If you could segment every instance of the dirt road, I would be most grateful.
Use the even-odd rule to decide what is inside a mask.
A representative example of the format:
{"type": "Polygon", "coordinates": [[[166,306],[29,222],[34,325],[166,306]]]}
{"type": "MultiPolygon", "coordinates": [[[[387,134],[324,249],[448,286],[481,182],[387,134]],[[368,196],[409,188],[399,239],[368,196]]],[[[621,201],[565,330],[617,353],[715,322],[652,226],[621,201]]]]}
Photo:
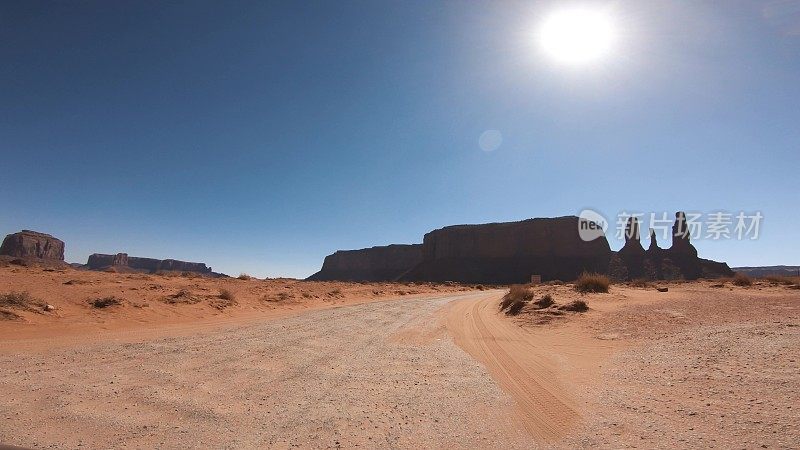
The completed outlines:
{"type": "Polygon", "coordinates": [[[537,441],[552,444],[569,433],[580,419],[580,411],[572,390],[573,380],[568,376],[574,372],[595,367],[598,359],[608,354],[611,346],[595,340],[583,339],[576,345],[578,337],[573,334],[568,336],[558,332],[540,332],[535,335],[497,312],[498,299],[492,295],[477,299],[467,299],[454,302],[450,305],[447,317],[447,327],[457,344],[484,365],[500,386],[514,398],[516,405],[514,417],[537,441]],[[565,367],[577,363],[579,367],[565,367]]]}
{"type": "MultiPolygon", "coordinates": [[[[88,448],[151,447],[386,447],[530,447],[533,441],[520,424],[511,420],[516,402],[495,383],[484,367],[455,345],[444,327],[444,306],[460,297],[385,301],[303,313],[299,316],[135,343],[107,341],[14,354],[7,347],[0,356],[0,443],[33,447],[88,448]]],[[[495,293],[468,294],[467,298],[500,297],[495,293]]]]}

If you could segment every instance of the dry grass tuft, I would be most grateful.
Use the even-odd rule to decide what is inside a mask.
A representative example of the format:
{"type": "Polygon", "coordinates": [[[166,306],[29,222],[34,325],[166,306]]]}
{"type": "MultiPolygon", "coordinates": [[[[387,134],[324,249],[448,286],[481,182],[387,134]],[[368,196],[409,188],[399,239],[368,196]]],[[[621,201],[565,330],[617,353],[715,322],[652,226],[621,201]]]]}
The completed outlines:
{"type": "Polygon", "coordinates": [[[519,314],[526,303],[521,301],[514,301],[509,307],[506,311],[506,315],[509,315],[513,316],[519,314]]]}
{"type": "Polygon", "coordinates": [[[555,304],[555,302],[550,294],[547,294],[540,299],[533,302],[534,305],[536,305],[537,309],[542,309],[547,308],[555,304]]]}
{"type": "Polygon", "coordinates": [[[199,302],[201,300],[196,296],[192,295],[190,291],[186,289],[181,289],[175,294],[166,297],[163,301],[170,304],[194,304],[199,302]]]}
{"type": "MultiPolygon", "coordinates": [[[[280,302],[289,300],[294,298],[293,294],[286,292],[280,292],[273,296],[269,294],[263,296],[260,300],[267,302],[280,302]]],[[[302,295],[306,298],[306,292],[302,295]]],[[[310,298],[310,293],[309,296],[310,298]]]]}
{"type": "Polygon", "coordinates": [[[238,304],[233,293],[229,290],[222,288],[220,292],[216,299],[212,298],[210,305],[211,306],[221,311],[228,307],[233,306],[238,304]]]}
{"type": "Polygon", "coordinates": [[[520,284],[510,285],[509,292],[505,294],[500,304],[500,311],[504,311],[510,307],[513,303],[518,302],[526,303],[532,299],[534,294],[528,285],[520,284]]]}
{"type": "Polygon", "coordinates": [[[90,299],[87,301],[91,307],[99,309],[105,308],[113,306],[117,306],[122,304],[122,301],[116,297],[112,296],[90,299]]]}
{"type": "Polygon", "coordinates": [[[608,293],[610,284],[611,284],[610,280],[607,276],[600,274],[584,272],[575,282],[575,290],[581,293],[608,293]]]}
{"type": "Polygon", "coordinates": [[[651,287],[651,284],[647,279],[643,278],[640,278],[632,280],[628,283],[629,286],[639,288],[647,288],[651,287]]]}
{"type": "Polygon", "coordinates": [[[583,300],[575,300],[566,304],[558,306],[558,309],[563,311],[580,312],[584,312],[588,310],[588,304],[583,300]]]}
{"type": "Polygon", "coordinates": [[[508,315],[517,315],[527,303],[533,299],[534,294],[529,285],[518,284],[510,286],[509,291],[503,298],[500,304],[500,311],[504,311],[508,315]]]}
{"type": "Polygon", "coordinates": [[[0,320],[17,320],[23,318],[19,315],[12,311],[3,309],[0,309],[0,320]]]}
{"type": "Polygon", "coordinates": [[[249,280],[253,278],[249,275],[245,273],[241,273],[237,278],[237,279],[242,280],[249,280]]]}
{"type": "Polygon", "coordinates": [[[741,286],[743,287],[752,285],[752,279],[746,275],[741,273],[736,273],[734,277],[733,278],[732,283],[737,286],[741,286]]]}
{"type": "MultiPolygon", "coordinates": [[[[42,301],[33,297],[27,292],[12,292],[14,291],[0,294],[0,307],[22,310],[32,312],[41,313],[45,310],[46,304],[42,301]]],[[[5,310],[4,318],[9,319],[20,318],[17,314],[7,310],[5,310]]]]}

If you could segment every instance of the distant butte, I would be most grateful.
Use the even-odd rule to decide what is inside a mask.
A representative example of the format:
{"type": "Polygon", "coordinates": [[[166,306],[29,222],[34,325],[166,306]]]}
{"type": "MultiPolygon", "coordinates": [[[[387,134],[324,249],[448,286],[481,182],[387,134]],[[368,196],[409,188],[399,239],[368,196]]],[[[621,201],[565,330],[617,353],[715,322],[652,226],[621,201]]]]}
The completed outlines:
{"type": "Polygon", "coordinates": [[[308,280],[381,281],[426,281],[433,282],[454,281],[468,283],[503,284],[529,282],[532,275],[540,275],[543,281],[554,280],[571,281],[584,272],[606,273],[616,280],[649,279],[692,279],[734,275],[727,264],[699,258],[687,232],[685,213],[677,212],[672,247],[668,249],[659,248],[652,233],[649,249],[645,250],[640,241],[640,226],[636,218],[630,218],[626,226],[626,243],[619,252],[612,252],[605,236],[586,242],[578,234],[579,218],[575,216],[531,219],[515,222],[449,226],[426,233],[421,245],[375,247],[370,249],[337,252],[326,257],[321,271],[311,276],[308,280]],[[409,256],[421,246],[421,260],[414,264],[414,258],[409,256]],[[406,247],[409,253],[403,254],[386,250],[395,247],[406,247]]]}
{"type": "Polygon", "coordinates": [[[210,275],[219,275],[213,273],[211,268],[204,263],[180,261],[180,260],[169,259],[161,260],[152,258],[130,257],[125,253],[118,253],[114,255],[96,253],[89,256],[87,263],[85,267],[91,270],[107,270],[112,269],[118,271],[140,271],[154,273],[161,271],[188,272],[210,275]]]}
{"type": "Polygon", "coordinates": [[[6,236],[0,248],[0,255],[21,258],[31,258],[62,261],[64,260],[64,252],[65,246],[64,242],[48,234],[38,232],[29,230],[22,230],[21,232],[13,233],[6,236]]]}

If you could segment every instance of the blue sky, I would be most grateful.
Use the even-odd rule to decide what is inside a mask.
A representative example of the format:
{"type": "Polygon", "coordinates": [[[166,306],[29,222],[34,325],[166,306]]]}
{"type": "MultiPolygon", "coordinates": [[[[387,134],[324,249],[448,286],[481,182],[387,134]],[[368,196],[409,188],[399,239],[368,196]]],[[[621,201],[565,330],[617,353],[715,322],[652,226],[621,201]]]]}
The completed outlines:
{"type": "MultiPolygon", "coordinates": [[[[339,249],[421,241],[423,233],[449,224],[478,223],[575,214],[587,206],[612,217],[620,211],[760,211],[764,216],[758,241],[696,241],[701,256],[740,265],[800,264],[797,166],[800,162],[800,4],[792,1],[710,2],[591,2],[610,10],[620,33],[616,48],[600,62],[582,67],[563,67],[545,58],[534,34],[542,19],[565,2],[320,1],[316,2],[67,2],[9,1],[0,4],[0,153],[3,163],[0,233],[26,228],[51,233],[67,242],[67,260],[82,262],[93,252],[203,261],[223,273],[303,277],[317,271],[325,255],[339,249]],[[499,130],[503,143],[493,151],[483,151],[477,141],[485,130],[499,130]]],[[[612,249],[622,244],[611,236],[612,249]]]]}

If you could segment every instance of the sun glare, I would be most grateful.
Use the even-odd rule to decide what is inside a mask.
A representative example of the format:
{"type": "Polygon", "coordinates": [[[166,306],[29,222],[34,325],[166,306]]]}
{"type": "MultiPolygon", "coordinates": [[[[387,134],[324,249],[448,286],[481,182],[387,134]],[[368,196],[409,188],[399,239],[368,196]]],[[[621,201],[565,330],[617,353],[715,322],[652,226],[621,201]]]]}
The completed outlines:
{"type": "Polygon", "coordinates": [[[539,41],[545,52],[558,63],[573,65],[579,65],[594,62],[599,60],[611,51],[616,39],[616,31],[611,17],[606,12],[589,9],[569,9],[551,13],[544,21],[539,31],[539,41]]]}

